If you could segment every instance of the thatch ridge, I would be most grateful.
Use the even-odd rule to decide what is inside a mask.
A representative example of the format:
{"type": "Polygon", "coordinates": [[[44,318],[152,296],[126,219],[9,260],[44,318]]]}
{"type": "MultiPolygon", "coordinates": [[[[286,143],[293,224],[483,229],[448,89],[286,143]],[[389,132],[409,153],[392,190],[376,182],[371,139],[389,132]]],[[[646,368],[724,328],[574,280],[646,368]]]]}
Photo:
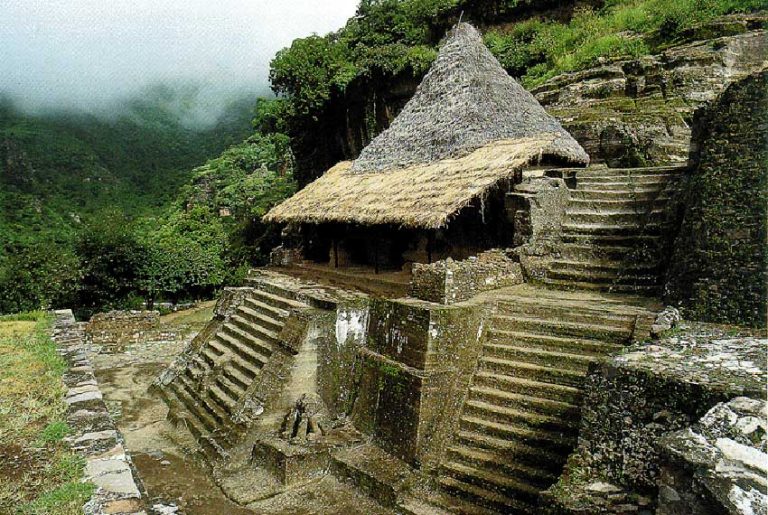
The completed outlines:
{"type": "Polygon", "coordinates": [[[388,129],[374,138],[353,163],[352,170],[356,172],[382,171],[462,156],[493,141],[532,137],[544,133],[551,133],[557,136],[542,152],[543,158],[573,165],[587,165],[590,159],[583,149],[554,118],[547,113],[537,100],[508,74],[483,43],[480,33],[468,23],[460,23],[452,30],[441,47],[437,58],[414,95],[388,129]]]}
{"type": "Polygon", "coordinates": [[[337,164],[321,177],[269,212],[264,219],[269,222],[324,223],[357,223],[365,225],[392,224],[404,227],[432,229],[443,227],[463,208],[504,180],[511,179],[517,169],[540,160],[541,150],[557,139],[558,135],[550,133],[528,138],[495,141],[460,158],[446,159],[432,163],[415,165],[385,172],[360,173],[352,170],[352,163],[348,161],[337,164]]]}

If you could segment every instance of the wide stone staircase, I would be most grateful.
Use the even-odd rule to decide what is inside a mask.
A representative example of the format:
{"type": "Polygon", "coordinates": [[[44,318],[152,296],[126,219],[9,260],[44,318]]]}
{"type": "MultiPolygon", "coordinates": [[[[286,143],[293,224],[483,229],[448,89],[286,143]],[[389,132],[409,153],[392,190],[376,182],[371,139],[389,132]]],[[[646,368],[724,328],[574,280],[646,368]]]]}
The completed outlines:
{"type": "Polygon", "coordinates": [[[621,169],[599,168],[581,170],[576,173],[576,188],[571,190],[563,228],[561,253],[549,265],[544,282],[555,287],[572,289],[576,288],[620,292],[631,292],[652,295],[660,292],[667,263],[665,257],[678,220],[674,199],[678,184],[687,168],[680,166],[621,169]]]}
{"type": "Polygon", "coordinates": [[[570,452],[575,448],[580,416],[581,387],[590,362],[619,350],[636,336],[648,333],[653,314],[648,299],[633,303],[630,298],[588,292],[567,292],[524,286],[502,298],[487,330],[481,357],[461,413],[458,430],[441,463],[438,479],[439,486],[450,495],[435,503],[452,511],[469,513],[536,513],[537,495],[556,481],[570,452]]]}
{"type": "Polygon", "coordinates": [[[226,449],[235,443],[245,428],[238,414],[250,388],[257,380],[272,356],[275,346],[279,344],[278,338],[291,309],[308,307],[277,288],[263,287],[255,287],[250,293],[210,338],[206,340],[184,369],[171,382],[160,389],[162,395],[170,409],[169,418],[173,421],[184,423],[196,438],[208,455],[213,457],[226,455],[226,449]]]}

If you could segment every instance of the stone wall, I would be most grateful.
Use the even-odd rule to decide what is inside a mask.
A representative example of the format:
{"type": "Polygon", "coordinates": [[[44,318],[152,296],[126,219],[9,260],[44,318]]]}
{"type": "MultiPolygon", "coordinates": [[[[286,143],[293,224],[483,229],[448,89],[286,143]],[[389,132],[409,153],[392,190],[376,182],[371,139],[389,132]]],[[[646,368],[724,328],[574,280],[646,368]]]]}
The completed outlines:
{"type": "Polygon", "coordinates": [[[480,353],[480,337],[487,313],[484,304],[470,302],[449,306],[409,299],[405,300],[375,300],[371,306],[367,342],[358,354],[358,381],[352,419],[356,427],[373,436],[374,442],[387,452],[425,471],[436,469],[444,445],[453,432],[468,384],[480,353]]]}
{"type": "Polygon", "coordinates": [[[93,316],[85,327],[86,340],[90,344],[103,346],[106,351],[119,350],[126,345],[140,342],[145,340],[148,332],[157,330],[159,326],[159,311],[111,311],[107,313],[99,313],[93,316]]]}
{"type": "Polygon", "coordinates": [[[588,152],[593,163],[605,162],[612,166],[652,166],[687,161],[691,133],[690,124],[696,109],[710,102],[732,82],[761,68],[768,56],[768,39],[763,28],[764,15],[735,15],[691,31],[690,38],[693,42],[673,47],[659,54],[626,61],[607,62],[583,71],[562,74],[533,89],[533,93],[540,102],[588,152]]]}
{"type": "Polygon", "coordinates": [[[64,399],[67,406],[67,422],[73,432],[67,439],[71,446],[85,461],[85,480],[94,484],[96,488],[91,498],[82,509],[84,514],[144,514],[145,503],[142,494],[142,489],[128,453],[123,444],[123,439],[107,409],[90,361],[85,350],[85,341],[82,326],[76,323],[71,310],[55,311],[53,337],[59,352],[66,359],[68,367],[62,380],[67,388],[64,399]]]}
{"type": "Polygon", "coordinates": [[[467,300],[481,292],[522,283],[523,279],[520,264],[513,261],[502,250],[491,250],[461,261],[455,261],[450,258],[430,264],[414,264],[412,269],[411,295],[416,298],[442,304],[451,304],[467,300]]]}
{"type": "Polygon", "coordinates": [[[669,300],[680,305],[685,318],[766,327],[768,256],[766,251],[768,180],[768,71],[762,71],[730,86],[711,107],[697,112],[694,124],[694,143],[692,159],[696,166],[687,188],[687,208],[680,234],[676,242],[668,283],[669,300]]]}
{"type": "Polygon", "coordinates": [[[652,513],[656,500],[661,458],[658,442],[667,433],[684,429],[695,423],[714,405],[737,396],[764,397],[766,380],[766,339],[685,336],[668,338],[655,345],[638,346],[606,363],[593,366],[586,381],[578,448],[572,456],[560,481],[544,495],[544,504],[550,514],[652,513]]]}

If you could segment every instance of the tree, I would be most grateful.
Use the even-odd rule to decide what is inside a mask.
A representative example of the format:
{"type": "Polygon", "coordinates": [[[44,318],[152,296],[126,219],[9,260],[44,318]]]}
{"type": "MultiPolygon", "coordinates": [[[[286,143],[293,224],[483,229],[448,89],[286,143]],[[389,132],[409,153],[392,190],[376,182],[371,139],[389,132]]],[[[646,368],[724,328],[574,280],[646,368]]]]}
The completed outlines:
{"type": "Polygon", "coordinates": [[[81,276],[79,260],[69,247],[62,247],[52,243],[39,242],[27,245],[19,245],[9,248],[0,268],[0,313],[7,313],[74,306],[81,276]]]}

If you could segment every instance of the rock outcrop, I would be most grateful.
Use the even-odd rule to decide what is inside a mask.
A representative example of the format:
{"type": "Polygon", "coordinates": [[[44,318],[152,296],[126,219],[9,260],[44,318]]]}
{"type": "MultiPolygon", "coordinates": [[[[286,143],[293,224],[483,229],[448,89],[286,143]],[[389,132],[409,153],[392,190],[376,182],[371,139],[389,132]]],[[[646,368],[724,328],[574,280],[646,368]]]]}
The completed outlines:
{"type": "Polygon", "coordinates": [[[696,109],[713,101],[729,84],[746,76],[765,65],[768,55],[768,39],[764,30],[758,30],[765,19],[763,15],[728,17],[716,28],[720,33],[737,34],[698,41],[670,48],[659,54],[626,61],[610,62],[582,71],[560,75],[533,89],[533,93],[542,105],[559,120],[586,150],[594,163],[605,162],[612,166],[645,166],[687,162],[688,158],[692,118],[696,109]]]}
{"type": "Polygon", "coordinates": [[[768,414],[765,401],[743,397],[738,397],[728,402],[716,405],[693,427],[665,436],[660,443],[665,459],[661,468],[658,509],[657,515],[724,513],[736,515],[765,513],[768,509],[768,500],[766,476],[768,472],[768,462],[766,430],[766,418],[768,414]]]}

